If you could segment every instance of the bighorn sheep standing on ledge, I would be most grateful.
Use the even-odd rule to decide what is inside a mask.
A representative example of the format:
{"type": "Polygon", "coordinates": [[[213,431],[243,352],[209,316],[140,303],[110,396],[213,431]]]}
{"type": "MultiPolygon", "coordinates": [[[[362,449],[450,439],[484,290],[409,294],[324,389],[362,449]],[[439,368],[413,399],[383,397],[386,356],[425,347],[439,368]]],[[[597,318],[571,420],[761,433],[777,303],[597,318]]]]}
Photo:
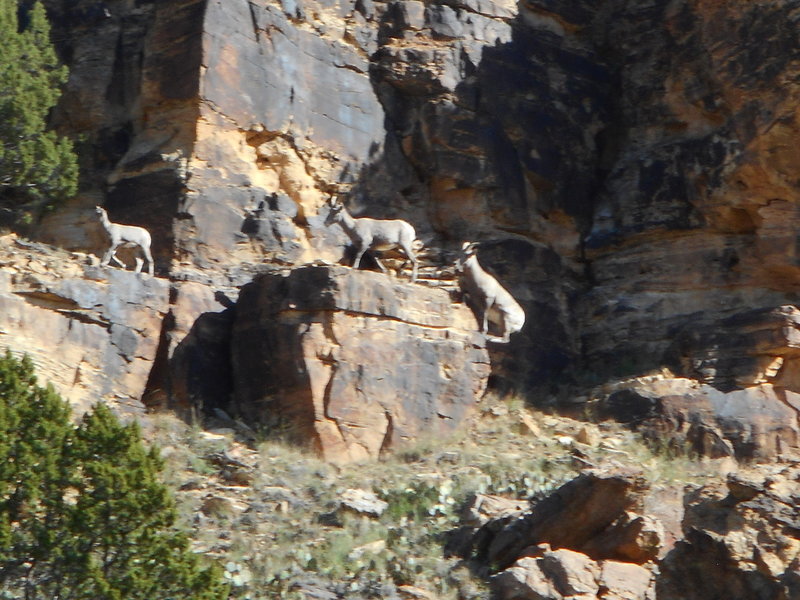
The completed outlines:
{"type": "Polygon", "coordinates": [[[474,305],[474,309],[478,312],[478,317],[481,321],[481,332],[491,341],[505,343],[510,342],[510,335],[521,330],[525,321],[525,314],[522,308],[506,289],[502,287],[498,281],[481,267],[475,254],[475,244],[467,242],[462,247],[464,254],[456,263],[457,270],[461,273],[459,284],[463,292],[474,305]],[[503,337],[488,336],[488,321],[499,323],[503,328],[503,337]]]}
{"type": "MultiPolygon", "coordinates": [[[[416,281],[418,265],[412,246],[416,236],[413,226],[402,220],[379,220],[365,217],[355,218],[350,215],[344,205],[334,196],[329,199],[330,211],[325,224],[338,223],[355,244],[357,252],[353,267],[358,270],[363,254],[368,251],[401,248],[412,264],[412,282],[416,281]]],[[[373,254],[375,261],[384,274],[387,270],[378,258],[373,254]]]]}
{"type": "MultiPolygon", "coordinates": [[[[150,275],[154,275],[154,265],[151,253],[151,237],[148,231],[141,227],[113,223],[109,220],[106,210],[96,205],[96,212],[99,216],[102,225],[111,239],[111,245],[104,255],[101,261],[101,266],[106,266],[111,259],[124,268],[128,267],[116,255],[116,250],[120,247],[140,247],[145,257],[148,261],[148,271],[150,275]]],[[[136,267],[135,272],[140,273],[144,262],[141,258],[136,257],[136,267]]]]}

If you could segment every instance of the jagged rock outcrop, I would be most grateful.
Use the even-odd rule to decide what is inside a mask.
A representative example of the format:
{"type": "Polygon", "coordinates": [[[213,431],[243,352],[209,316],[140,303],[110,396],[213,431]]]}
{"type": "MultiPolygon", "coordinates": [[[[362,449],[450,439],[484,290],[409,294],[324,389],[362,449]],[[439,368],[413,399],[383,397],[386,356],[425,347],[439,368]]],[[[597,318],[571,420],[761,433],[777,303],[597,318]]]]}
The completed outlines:
{"type": "Polygon", "coordinates": [[[470,552],[476,568],[496,570],[491,579],[495,596],[504,600],[560,600],[568,598],[691,600],[705,598],[762,599],[796,598],[800,589],[800,535],[796,506],[800,491],[800,469],[794,464],[775,464],[729,474],[725,483],[718,480],[677,490],[680,497],[671,501],[682,509],[676,541],[669,543],[654,514],[663,511],[664,498],[634,471],[611,468],[604,472],[586,471],[526,510],[497,515],[474,531],[470,552]]]}
{"type": "Polygon", "coordinates": [[[783,466],[765,474],[756,472],[729,476],[727,484],[710,484],[688,495],[684,525],[685,536],[663,560],[656,588],[659,600],[698,600],[702,598],[723,597],[738,600],[757,598],[797,598],[800,593],[800,562],[797,557],[800,546],[800,529],[797,517],[797,502],[800,495],[800,473],[796,466],[783,466]]]}
{"type": "Polygon", "coordinates": [[[476,536],[474,544],[475,551],[482,560],[501,569],[507,568],[522,556],[527,555],[527,548],[545,543],[555,548],[566,548],[581,552],[595,560],[615,559],[638,563],[644,563],[656,557],[663,540],[663,534],[659,534],[659,526],[642,515],[647,487],[641,472],[618,469],[607,472],[588,471],[564,485],[556,492],[536,504],[533,510],[521,517],[508,519],[506,524],[498,529],[497,524],[487,524],[476,536]]]}
{"type": "Polygon", "coordinates": [[[629,424],[657,444],[711,458],[732,457],[743,459],[770,460],[782,455],[790,455],[800,449],[800,425],[798,418],[797,394],[765,383],[725,392],[691,379],[659,375],[626,380],[607,387],[597,396],[598,417],[612,419],[629,424]]]}
{"type": "Polygon", "coordinates": [[[112,404],[124,413],[141,414],[144,409],[142,399],[157,351],[163,320],[168,308],[168,281],[128,271],[97,266],[97,260],[18,239],[13,236],[1,236],[0,241],[0,347],[9,349],[16,354],[27,353],[35,363],[37,376],[42,383],[51,382],[57,391],[80,412],[101,401],[112,404]]]}
{"type": "Polygon", "coordinates": [[[561,600],[565,598],[591,598],[641,600],[652,597],[654,573],[650,566],[656,560],[665,541],[664,529],[658,520],[644,513],[649,489],[641,472],[620,468],[604,471],[586,471],[525,511],[510,511],[483,523],[474,533],[471,544],[461,549],[480,565],[486,565],[497,572],[491,578],[495,596],[504,600],[561,600]]]}
{"type": "Polygon", "coordinates": [[[336,462],[378,457],[381,451],[398,447],[418,439],[456,431],[472,411],[485,388],[489,372],[489,361],[482,337],[477,333],[474,317],[464,304],[453,305],[447,291],[395,280],[385,275],[341,267],[309,266],[286,273],[264,273],[242,289],[237,305],[231,341],[235,405],[249,422],[285,427],[297,437],[314,443],[326,459],[336,462]]]}

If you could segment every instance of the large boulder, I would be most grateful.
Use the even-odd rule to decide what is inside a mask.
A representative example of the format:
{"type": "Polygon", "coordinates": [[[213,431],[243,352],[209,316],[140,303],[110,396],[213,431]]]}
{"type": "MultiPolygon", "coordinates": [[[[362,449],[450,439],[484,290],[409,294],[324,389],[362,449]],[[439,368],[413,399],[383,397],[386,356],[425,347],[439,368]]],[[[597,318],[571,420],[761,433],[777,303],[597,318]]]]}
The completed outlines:
{"type": "Polygon", "coordinates": [[[596,562],[584,554],[566,549],[551,550],[546,544],[537,549],[536,556],[528,556],[521,558],[510,567],[492,578],[492,586],[497,600],[644,600],[651,597],[653,574],[646,568],[635,564],[609,560],[596,562]]]}
{"type": "Polygon", "coordinates": [[[610,470],[588,470],[565,484],[535,505],[532,510],[520,516],[505,517],[487,523],[475,533],[472,549],[478,561],[503,569],[509,567],[522,556],[527,556],[538,544],[548,544],[555,548],[567,548],[586,555],[593,560],[605,560],[610,559],[642,564],[652,560],[657,556],[664,537],[663,529],[658,521],[643,515],[648,487],[641,471],[619,468],[610,470]]]}
{"type": "Polygon", "coordinates": [[[377,457],[380,452],[427,436],[439,436],[458,430],[485,390],[489,369],[488,356],[471,311],[463,305],[453,303],[445,290],[410,284],[382,274],[343,267],[310,266],[287,273],[264,273],[242,289],[237,305],[232,337],[234,396],[238,411],[252,422],[285,427],[304,439],[312,441],[327,460],[338,462],[377,457]]]}

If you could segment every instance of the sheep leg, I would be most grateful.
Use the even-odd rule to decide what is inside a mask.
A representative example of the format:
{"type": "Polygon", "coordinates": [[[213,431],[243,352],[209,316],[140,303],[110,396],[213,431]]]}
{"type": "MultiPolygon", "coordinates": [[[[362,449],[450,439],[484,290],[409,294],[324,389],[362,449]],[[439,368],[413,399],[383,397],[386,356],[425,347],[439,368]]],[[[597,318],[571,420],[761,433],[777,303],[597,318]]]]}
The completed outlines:
{"type": "Polygon", "coordinates": [[[412,264],[412,276],[411,281],[415,282],[417,278],[418,267],[418,263],[416,257],[411,249],[408,244],[404,244],[400,247],[402,247],[403,251],[412,264]]]}
{"type": "Polygon", "coordinates": [[[501,338],[497,337],[494,341],[501,343],[506,343],[510,342],[510,334],[509,330],[508,325],[505,319],[503,321],[503,337],[501,338]]]}
{"type": "Polygon", "coordinates": [[[373,252],[372,256],[376,263],[384,274],[388,272],[386,268],[379,259],[373,252]]]}
{"type": "Polygon", "coordinates": [[[144,263],[144,260],[140,257],[136,256],[135,259],[136,262],[135,273],[140,273],[144,263]]]}
{"type": "Polygon", "coordinates": [[[117,257],[115,251],[112,255],[111,259],[124,269],[127,269],[127,264],[122,261],[117,257]]]}
{"type": "Polygon", "coordinates": [[[148,271],[151,276],[154,275],[154,263],[152,255],[150,251],[149,247],[141,247],[148,262],[148,271]]]}
{"type": "Polygon", "coordinates": [[[108,266],[109,262],[112,260],[124,268],[127,268],[127,265],[120,260],[116,255],[117,245],[112,245],[106,252],[103,257],[101,261],[101,266],[108,266]]]}
{"type": "Polygon", "coordinates": [[[107,266],[110,260],[113,248],[109,248],[104,254],[103,257],[100,262],[101,266],[107,266]]]}
{"type": "Polygon", "coordinates": [[[488,335],[488,316],[490,309],[494,303],[494,297],[487,297],[483,306],[483,313],[482,326],[481,333],[488,335]]]}
{"type": "Polygon", "coordinates": [[[353,266],[354,269],[358,269],[360,266],[361,260],[363,256],[367,249],[367,247],[365,246],[361,246],[358,252],[354,261],[353,266]]]}

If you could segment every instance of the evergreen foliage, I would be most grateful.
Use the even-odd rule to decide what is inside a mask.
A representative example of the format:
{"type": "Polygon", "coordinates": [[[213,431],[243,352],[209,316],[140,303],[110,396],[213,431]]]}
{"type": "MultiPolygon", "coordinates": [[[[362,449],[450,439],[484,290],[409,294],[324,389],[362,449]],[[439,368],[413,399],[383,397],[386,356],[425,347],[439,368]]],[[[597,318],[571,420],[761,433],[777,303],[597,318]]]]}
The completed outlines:
{"type": "Polygon", "coordinates": [[[44,8],[37,0],[27,15],[25,27],[20,31],[18,0],[0,0],[0,108],[0,197],[7,204],[12,197],[16,204],[37,200],[52,201],[75,194],[77,187],[78,165],[71,141],[46,130],[49,111],[54,107],[60,95],[60,86],[67,80],[67,68],[60,66],[50,38],[50,28],[44,8]]]}
{"type": "Polygon", "coordinates": [[[0,359],[0,598],[24,598],[28,600],[223,600],[227,595],[216,568],[201,569],[197,556],[190,551],[186,537],[174,529],[176,513],[171,495],[159,479],[162,463],[157,450],[144,448],[137,424],[123,425],[105,405],[98,405],[77,424],[71,422],[69,406],[51,388],[38,387],[30,359],[18,361],[8,351],[0,359]]]}

